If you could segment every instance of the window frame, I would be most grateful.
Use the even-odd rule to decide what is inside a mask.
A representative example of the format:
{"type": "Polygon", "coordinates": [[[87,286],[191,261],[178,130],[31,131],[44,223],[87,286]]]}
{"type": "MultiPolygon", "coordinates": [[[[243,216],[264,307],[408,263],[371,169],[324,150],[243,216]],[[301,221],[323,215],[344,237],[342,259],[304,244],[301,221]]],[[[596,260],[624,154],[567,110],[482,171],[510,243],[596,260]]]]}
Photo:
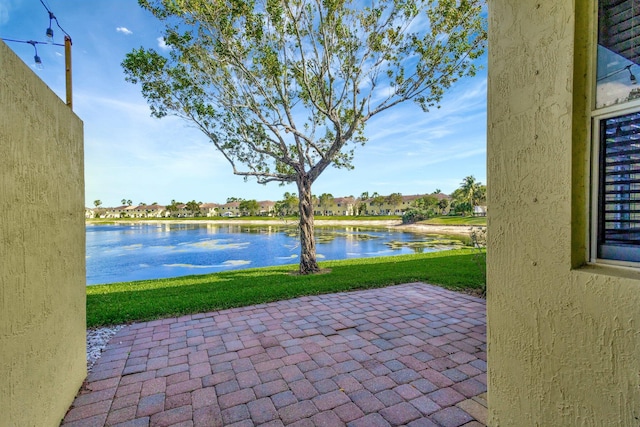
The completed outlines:
{"type": "MultiPolygon", "coordinates": [[[[589,264],[601,264],[625,267],[632,267],[636,269],[640,267],[640,256],[637,257],[638,261],[603,258],[598,257],[600,217],[605,214],[600,210],[601,205],[600,196],[601,170],[600,166],[602,153],[601,128],[601,122],[607,119],[627,114],[640,112],[640,98],[597,108],[597,88],[599,32],[599,8],[600,0],[594,0],[593,16],[594,22],[592,35],[591,66],[590,74],[591,78],[591,88],[589,108],[591,126],[590,139],[591,148],[589,181],[590,209],[587,251],[588,249],[587,259],[589,264]]],[[[635,86],[640,88],[640,80],[635,86]]],[[[638,244],[638,250],[640,250],[640,244],[638,244]]]]}
{"type": "MultiPolygon", "coordinates": [[[[591,210],[590,249],[589,259],[591,263],[597,263],[635,267],[640,267],[640,258],[638,261],[603,258],[598,257],[600,229],[600,220],[602,215],[601,208],[600,192],[602,175],[601,162],[602,151],[601,130],[601,122],[610,118],[632,113],[636,113],[640,112],[640,99],[629,102],[615,105],[596,110],[592,110],[591,117],[592,128],[591,129],[592,148],[591,161],[591,210]]],[[[640,243],[637,248],[640,250],[640,243]]]]}

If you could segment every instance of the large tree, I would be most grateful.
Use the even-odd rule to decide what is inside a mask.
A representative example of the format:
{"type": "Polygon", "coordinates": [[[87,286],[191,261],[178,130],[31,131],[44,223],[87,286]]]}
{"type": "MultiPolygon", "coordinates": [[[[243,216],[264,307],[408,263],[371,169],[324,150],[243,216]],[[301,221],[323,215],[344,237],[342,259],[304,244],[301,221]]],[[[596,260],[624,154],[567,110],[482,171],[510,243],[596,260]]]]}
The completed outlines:
{"type": "Polygon", "coordinates": [[[472,213],[475,206],[486,203],[486,186],[476,180],[474,176],[471,175],[464,178],[460,185],[460,187],[451,194],[453,201],[452,205],[455,211],[462,213],[472,213]]]}
{"type": "Polygon", "coordinates": [[[168,211],[171,217],[176,216],[178,215],[179,208],[179,205],[182,205],[182,202],[178,202],[174,199],[172,199],[170,204],[166,206],[166,211],[168,211]]]}
{"type": "Polygon", "coordinates": [[[254,216],[258,214],[260,210],[260,206],[256,199],[250,200],[244,200],[239,203],[239,209],[242,215],[254,216]]]}
{"type": "Polygon", "coordinates": [[[318,201],[319,206],[322,208],[322,215],[328,215],[328,210],[333,206],[334,202],[334,197],[332,194],[328,193],[324,193],[319,196],[318,201]]]}
{"type": "Polygon", "coordinates": [[[139,0],[140,4],[164,23],[164,41],[169,49],[166,53],[144,48],[133,50],[123,62],[127,80],[140,85],[154,116],[177,115],[198,127],[230,163],[235,174],[262,182],[296,183],[299,199],[301,252],[300,273],[318,272],[314,235],[312,185],[327,167],[352,168],[354,146],[365,143],[364,126],[371,118],[406,101],[414,101],[425,111],[439,104],[446,90],[458,79],[476,72],[474,61],[483,53],[486,35],[480,14],[483,0],[246,0],[139,0]]]}
{"type": "Polygon", "coordinates": [[[403,198],[401,193],[393,193],[386,197],[386,202],[390,205],[394,207],[394,214],[398,206],[403,202],[403,198]]]}
{"type": "Polygon", "coordinates": [[[378,214],[382,215],[387,213],[389,212],[384,212],[383,207],[385,205],[386,201],[386,197],[380,195],[376,192],[374,192],[374,196],[370,199],[371,201],[371,205],[373,206],[377,206],[378,208],[378,214]]]}
{"type": "Polygon", "coordinates": [[[282,216],[291,215],[298,211],[299,199],[295,193],[285,192],[283,196],[283,200],[276,202],[274,208],[276,215],[282,216]]]}
{"type": "Polygon", "coordinates": [[[465,200],[468,203],[473,207],[483,202],[486,196],[486,187],[479,182],[477,182],[474,176],[470,174],[470,176],[465,177],[460,185],[460,189],[465,200]]]}
{"type": "Polygon", "coordinates": [[[194,216],[199,215],[200,213],[200,204],[198,203],[194,200],[191,201],[186,203],[185,208],[194,216]]]}

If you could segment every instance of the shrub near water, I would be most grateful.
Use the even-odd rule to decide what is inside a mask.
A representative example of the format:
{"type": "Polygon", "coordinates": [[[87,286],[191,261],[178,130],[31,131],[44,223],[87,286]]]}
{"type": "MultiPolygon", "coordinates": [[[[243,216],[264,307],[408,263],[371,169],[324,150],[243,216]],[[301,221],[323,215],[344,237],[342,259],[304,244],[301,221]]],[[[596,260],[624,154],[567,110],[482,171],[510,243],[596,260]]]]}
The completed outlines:
{"type": "Polygon", "coordinates": [[[327,273],[304,276],[294,275],[295,265],[230,271],[205,275],[91,286],[87,287],[87,327],[125,323],[250,305],[286,299],[301,296],[373,288],[418,281],[440,285],[449,289],[459,290],[482,287],[484,275],[475,260],[472,248],[429,253],[323,262],[319,264],[327,273]]]}

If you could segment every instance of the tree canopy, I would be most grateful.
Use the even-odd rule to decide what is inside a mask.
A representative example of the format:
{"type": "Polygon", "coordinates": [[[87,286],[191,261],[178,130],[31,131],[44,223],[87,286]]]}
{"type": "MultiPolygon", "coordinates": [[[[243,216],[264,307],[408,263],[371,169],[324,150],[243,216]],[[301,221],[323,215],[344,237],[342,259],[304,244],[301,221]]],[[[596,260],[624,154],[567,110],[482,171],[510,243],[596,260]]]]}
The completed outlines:
{"type": "Polygon", "coordinates": [[[285,192],[282,200],[276,202],[274,208],[276,215],[281,216],[290,215],[295,214],[298,210],[299,199],[295,193],[285,192]]]}
{"type": "Polygon", "coordinates": [[[476,180],[474,176],[471,175],[464,178],[460,185],[461,186],[452,193],[453,203],[453,207],[456,212],[463,213],[472,213],[475,206],[486,203],[486,186],[476,180]]]}
{"type": "Polygon", "coordinates": [[[198,203],[194,200],[193,200],[186,203],[185,208],[194,215],[199,214],[200,212],[200,208],[199,203],[198,203]]]}
{"type": "Polygon", "coordinates": [[[333,205],[334,201],[334,197],[332,194],[328,193],[322,193],[318,198],[318,204],[322,209],[324,213],[325,214],[326,214],[329,208],[333,205]]]}
{"type": "Polygon", "coordinates": [[[244,200],[240,201],[239,206],[239,210],[245,215],[249,215],[253,216],[257,215],[260,211],[260,206],[257,200],[253,199],[251,200],[244,200]]]}
{"type": "Polygon", "coordinates": [[[234,173],[260,182],[296,183],[298,189],[301,239],[300,272],[305,273],[317,271],[313,230],[312,184],[328,166],[351,169],[355,146],[366,141],[364,126],[371,118],[406,101],[414,101],[424,112],[438,105],[447,89],[459,78],[476,74],[475,60],[483,53],[486,34],[481,16],[482,0],[374,0],[366,3],[359,0],[139,0],[140,4],[165,23],[164,40],[169,49],[165,56],[153,49],[137,48],[127,55],[123,63],[127,80],[140,86],[154,116],[161,117],[172,114],[183,118],[201,130],[229,162],[234,173]]]}
{"type": "Polygon", "coordinates": [[[170,214],[172,216],[176,216],[179,210],[179,205],[182,205],[182,202],[178,202],[174,199],[172,199],[170,204],[166,205],[166,209],[170,214]]]}
{"type": "Polygon", "coordinates": [[[426,195],[413,201],[409,208],[405,210],[402,217],[403,223],[411,223],[428,219],[439,214],[439,209],[441,208],[440,201],[435,195],[431,194],[432,195],[426,195]]]}
{"type": "Polygon", "coordinates": [[[396,207],[402,203],[403,202],[403,198],[401,193],[393,193],[386,197],[386,202],[394,207],[396,207]]]}

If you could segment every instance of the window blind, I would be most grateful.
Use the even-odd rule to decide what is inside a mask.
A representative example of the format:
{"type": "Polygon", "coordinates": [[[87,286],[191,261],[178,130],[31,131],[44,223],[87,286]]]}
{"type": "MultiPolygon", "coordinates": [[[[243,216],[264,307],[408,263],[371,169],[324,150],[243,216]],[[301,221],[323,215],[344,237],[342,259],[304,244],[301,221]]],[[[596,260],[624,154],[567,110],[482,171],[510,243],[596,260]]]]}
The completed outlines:
{"type": "Polygon", "coordinates": [[[631,261],[640,261],[640,111],[601,120],[600,123],[600,172],[598,254],[599,258],[604,258],[631,261]]]}

